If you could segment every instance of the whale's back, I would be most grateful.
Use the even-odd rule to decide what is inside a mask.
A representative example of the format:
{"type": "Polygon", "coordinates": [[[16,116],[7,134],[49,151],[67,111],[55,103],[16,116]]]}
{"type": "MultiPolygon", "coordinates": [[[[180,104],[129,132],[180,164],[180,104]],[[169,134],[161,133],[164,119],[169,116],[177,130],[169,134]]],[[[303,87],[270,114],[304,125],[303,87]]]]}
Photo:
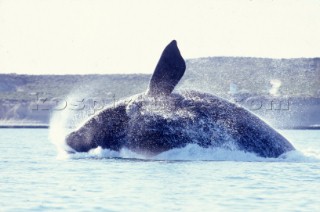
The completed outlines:
{"type": "Polygon", "coordinates": [[[277,157],[283,153],[294,149],[294,147],[281,135],[259,118],[243,108],[215,96],[192,91],[180,94],[174,94],[164,99],[152,99],[145,97],[135,101],[126,107],[129,111],[131,106],[135,108],[135,112],[131,113],[128,126],[126,146],[135,151],[148,154],[156,154],[170,149],[183,147],[190,143],[194,143],[204,147],[213,147],[234,148],[254,153],[263,157],[277,157]]]}

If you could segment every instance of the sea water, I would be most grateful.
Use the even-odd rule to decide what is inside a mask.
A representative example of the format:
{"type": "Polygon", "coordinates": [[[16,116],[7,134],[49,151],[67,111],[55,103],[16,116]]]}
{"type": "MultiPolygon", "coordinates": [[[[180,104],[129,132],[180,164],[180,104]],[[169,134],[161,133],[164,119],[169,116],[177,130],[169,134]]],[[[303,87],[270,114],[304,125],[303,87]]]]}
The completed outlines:
{"type": "Polygon", "coordinates": [[[172,150],[152,158],[146,158],[124,149],[118,153],[97,148],[89,153],[70,155],[59,154],[48,138],[49,131],[45,129],[0,129],[0,211],[126,211],[224,211],[228,210],[245,211],[251,210],[266,211],[320,211],[320,130],[288,130],[280,132],[291,141],[298,151],[288,153],[277,159],[264,159],[248,153],[219,149],[203,149],[193,145],[180,149],[172,150]]]}

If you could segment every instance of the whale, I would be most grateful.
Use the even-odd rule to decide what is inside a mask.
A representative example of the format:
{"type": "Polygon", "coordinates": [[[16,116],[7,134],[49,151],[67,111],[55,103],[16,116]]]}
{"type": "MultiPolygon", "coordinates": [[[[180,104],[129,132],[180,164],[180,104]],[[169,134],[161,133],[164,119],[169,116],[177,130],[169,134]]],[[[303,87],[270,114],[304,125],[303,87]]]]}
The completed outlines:
{"type": "Polygon", "coordinates": [[[275,158],[287,152],[295,150],[294,146],[283,136],[261,119],[241,106],[214,95],[192,90],[173,91],[185,73],[186,65],[175,40],[167,45],[163,51],[145,92],[130,97],[115,103],[88,118],[85,122],[66,136],[65,141],[69,149],[68,153],[87,152],[98,147],[115,151],[120,151],[125,148],[133,152],[147,156],[154,156],[166,151],[177,148],[183,148],[190,144],[195,144],[203,148],[223,148],[233,150],[239,150],[268,158],[275,158]]]}

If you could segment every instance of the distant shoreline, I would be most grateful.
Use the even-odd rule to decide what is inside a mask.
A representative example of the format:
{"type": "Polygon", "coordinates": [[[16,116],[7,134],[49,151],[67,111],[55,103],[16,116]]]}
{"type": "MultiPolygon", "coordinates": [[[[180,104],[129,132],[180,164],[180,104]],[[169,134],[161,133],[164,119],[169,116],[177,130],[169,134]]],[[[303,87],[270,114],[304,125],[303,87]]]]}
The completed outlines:
{"type": "Polygon", "coordinates": [[[287,128],[283,128],[280,130],[284,129],[282,130],[320,130],[320,126],[302,126],[298,127],[287,128]]]}
{"type": "MultiPolygon", "coordinates": [[[[0,129],[48,129],[49,127],[49,125],[0,125],[0,129]]],[[[276,129],[283,130],[320,130],[320,126],[297,126],[299,127],[283,128],[278,128],[276,129]]]]}
{"type": "Polygon", "coordinates": [[[49,127],[49,125],[0,125],[0,129],[11,128],[17,129],[26,128],[43,129],[48,129],[49,127]]]}

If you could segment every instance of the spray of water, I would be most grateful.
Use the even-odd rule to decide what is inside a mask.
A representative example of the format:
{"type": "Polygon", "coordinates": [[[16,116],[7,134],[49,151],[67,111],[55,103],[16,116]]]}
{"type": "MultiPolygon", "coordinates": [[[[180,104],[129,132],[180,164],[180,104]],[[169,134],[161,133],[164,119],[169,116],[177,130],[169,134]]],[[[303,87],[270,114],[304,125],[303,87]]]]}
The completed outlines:
{"type": "Polygon", "coordinates": [[[221,148],[203,148],[195,144],[190,144],[183,148],[178,148],[167,151],[155,156],[147,156],[135,153],[125,148],[122,149],[118,152],[106,149],[103,149],[100,147],[93,149],[86,153],[66,154],[60,154],[57,158],[62,160],[71,159],[112,159],[116,158],[121,159],[135,159],[153,161],[229,161],[252,162],[279,162],[312,163],[316,163],[320,162],[320,154],[310,154],[305,152],[295,151],[288,152],[284,154],[277,158],[263,158],[258,156],[253,153],[246,152],[238,150],[233,150],[221,148]]]}
{"type": "Polygon", "coordinates": [[[272,79],[271,81],[270,79],[270,83],[272,86],[270,90],[269,89],[269,94],[276,97],[280,96],[279,90],[282,84],[282,82],[278,79],[272,79]]]}
{"type": "MultiPolygon", "coordinates": [[[[67,103],[67,107],[62,110],[57,110],[53,112],[50,119],[50,123],[49,138],[54,145],[55,145],[57,149],[59,154],[64,154],[72,150],[65,142],[65,139],[68,134],[79,127],[92,115],[97,111],[95,105],[90,97],[90,92],[85,93],[81,92],[73,92],[68,95],[65,99],[67,103]]],[[[99,109],[104,108],[101,105],[99,105],[99,109]]],[[[59,104],[56,108],[62,108],[59,104]]]]}

